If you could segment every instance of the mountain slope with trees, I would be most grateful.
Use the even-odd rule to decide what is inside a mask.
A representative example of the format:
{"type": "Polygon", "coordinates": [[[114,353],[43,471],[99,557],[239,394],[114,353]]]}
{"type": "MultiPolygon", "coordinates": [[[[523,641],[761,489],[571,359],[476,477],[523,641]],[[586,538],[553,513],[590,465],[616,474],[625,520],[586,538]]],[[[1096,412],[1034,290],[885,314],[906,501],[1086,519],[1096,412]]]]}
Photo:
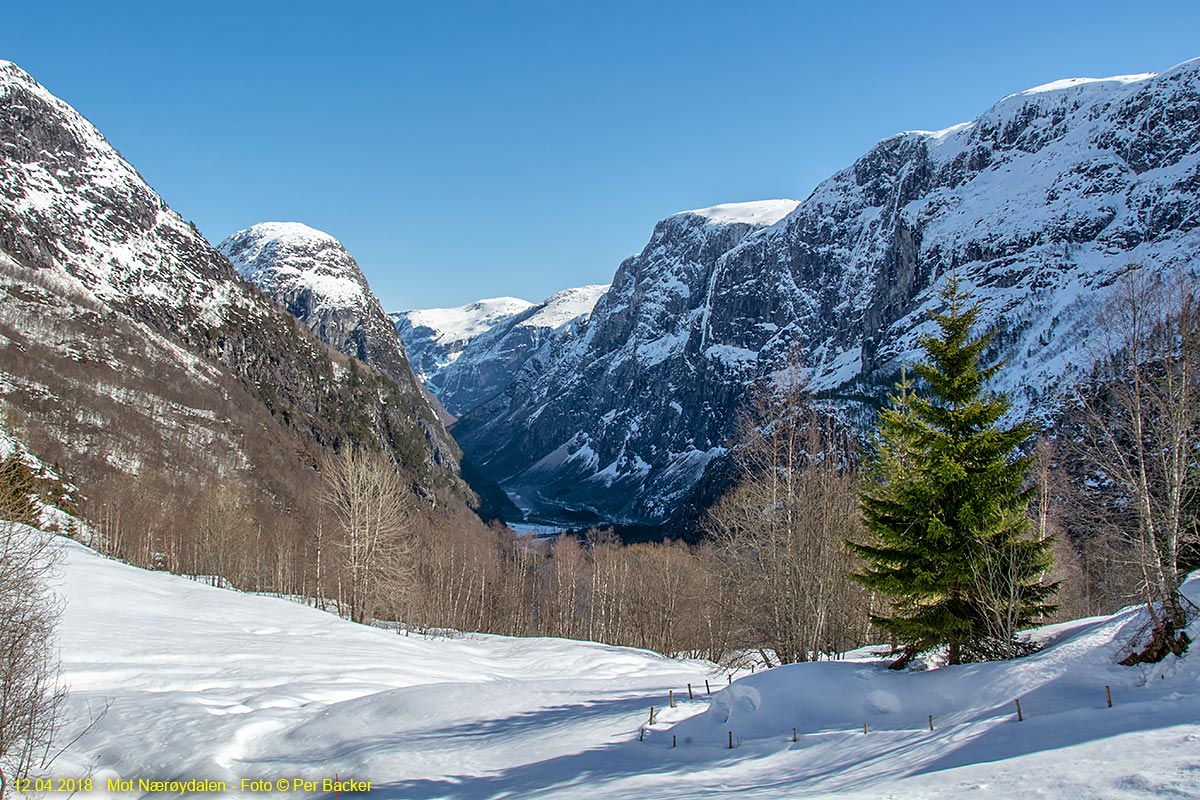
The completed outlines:
{"type": "Polygon", "coordinates": [[[89,516],[125,538],[119,552],[141,563],[200,570],[216,556],[195,543],[228,536],[216,521],[222,513],[254,524],[257,535],[220,547],[258,551],[257,573],[298,577],[306,570],[306,520],[312,520],[316,464],[328,450],[356,446],[384,452],[425,500],[461,507],[470,494],[459,477],[448,438],[410,379],[407,391],[382,372],[331,349],[239,275],[222,255],[163,201],[90,123],[14,64],[0,63],[0,391],[7,426],[44,462],[65,464],[79,485],[89,516]]]}

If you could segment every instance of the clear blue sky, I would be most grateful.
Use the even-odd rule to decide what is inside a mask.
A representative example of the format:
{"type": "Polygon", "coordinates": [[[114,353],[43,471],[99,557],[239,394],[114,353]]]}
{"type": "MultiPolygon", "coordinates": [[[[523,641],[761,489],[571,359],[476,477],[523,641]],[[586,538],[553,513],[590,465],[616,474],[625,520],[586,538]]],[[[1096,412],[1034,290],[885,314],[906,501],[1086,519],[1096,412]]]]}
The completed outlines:
{"type": "Polygon", "coordinates": [[[355,254],[387,309],[460,304],[483,297],[514,294],[534,301],[566,286],[608,282],[621,259],[641,249],[656,221],[674,211],[725,202],[805,195],[884,136],[906,129],[936,129],[974,117],[1005,94],[1060,78],[1158,71],[1200,54],[1200,2],[987,3],[617,2],[219,2],[165,3],[6,2],[0,29],[0,58],[13,60],[91,119],[175,209],[213,241],[261,220],[298,220],[334,234],[355,254]]]}

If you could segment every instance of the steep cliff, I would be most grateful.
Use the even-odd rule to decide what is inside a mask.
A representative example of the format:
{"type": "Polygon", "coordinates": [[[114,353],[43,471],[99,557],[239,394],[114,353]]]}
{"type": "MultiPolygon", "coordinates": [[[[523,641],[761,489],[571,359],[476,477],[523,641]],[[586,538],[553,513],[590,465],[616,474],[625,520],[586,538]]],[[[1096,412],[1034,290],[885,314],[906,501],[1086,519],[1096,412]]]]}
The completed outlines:
{"type": "Polygon", "coordinates": [[[907,132],[884,140],[792,209],[777,205],[754,224],[749,211],[684,213],[662,221],[642,254],[624,263],[578,338],[535,378],[511,383],[505,397],[484,404],[458,421],[454,432],[463,449],[534,512],[545,517],[568,516],[647,522],[663,520],[725,448],[748,385],[772,375],[793,352],[809,370],[814,386],[851,413],[878,401],[902,364],[916,357],[916,343],[941,279],[953,269],[984,303],[984,324],[999,326],[993,355],[1009,361],[997,384],[1012,393],[1020,411],[1049,415],[1059,391],[1089,367],[1088,345],[1099,299],[1116,274],[1132,263],[1161,267],[1194,264],[1200,248],[1200,63],[1192,60],[1160,74],[1060,81],[1006,97],[976,119],[938,132],[907,132]]]}

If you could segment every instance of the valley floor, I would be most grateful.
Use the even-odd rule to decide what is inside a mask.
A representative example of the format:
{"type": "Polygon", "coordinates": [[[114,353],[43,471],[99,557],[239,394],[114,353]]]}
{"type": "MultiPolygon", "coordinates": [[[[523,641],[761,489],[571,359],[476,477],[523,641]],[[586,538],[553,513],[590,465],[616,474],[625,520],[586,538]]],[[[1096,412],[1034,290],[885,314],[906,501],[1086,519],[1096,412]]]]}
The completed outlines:
{"type": "MultiPolygon", "coordinates": [[[[94,776],[96,796],[145,797],[137,781],[207,779],[228,782],[227,796],[256,796],[241,789],[241,779],[371,780],[370,798],[640,798],[949,797],[1145,798],[1200,797],[1200,654],[1142,670],[1114,666],[1122,636],[1139,625],[1137,610],[1045,629],[1048,648],[1021,661],[896,674],[870,658],[780,668],[735,680],[732,687],[712,663],[675,661],[649,652],[562,640],[473,636],[431,639],[360,626],[290,601],[215,589],[180,577],[134,569],[66,540],[60,591],[66,603],[60,635],[69,697],[68,739],[108,704],[108,712],[50,769],[54,777],[94,776]],[[665,709],[639,742],[650,706],[665,706],[669,689],[683,698],[676,709],[665,709]],[[133,792],[108,792],[108,780],[134,779],[133,792]],[[1025,721],[1016,722],[1012,700],[1021,696],[1025,721]],[[699,688],[695,701],[686,700],[687,683],[699,688]],[[1115,705],[1106,707],[1104,686],[1111,686],[1115,705]]],[[[272,796],[322,796],[321,789],[272,796]]]]}

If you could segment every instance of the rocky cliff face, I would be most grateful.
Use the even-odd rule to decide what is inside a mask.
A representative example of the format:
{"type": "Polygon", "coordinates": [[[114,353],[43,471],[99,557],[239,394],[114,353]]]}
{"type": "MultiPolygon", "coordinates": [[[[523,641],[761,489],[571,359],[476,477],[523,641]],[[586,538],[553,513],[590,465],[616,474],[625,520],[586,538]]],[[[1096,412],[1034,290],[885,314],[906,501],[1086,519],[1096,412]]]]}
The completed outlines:
{"type": "Polygon", "coordinates": [[[707,390],[718,383],[702,375],[707,369],[723,369],[726,362],[680,360],[692,329],[710,310],[701,301],[720,256],[746,237],[778,221],[796,206],[796,201],[783,200],[724,206],[677,214],[659,223],[647,248],[621,265],[609,290],[599,298],[590,316],[524,366],[504,390],[463,417],[453,429],[456,437],[485,473],[499,480],[519,504],[537,517],[585,522],[603,519],[645,520],[632,506],[644,497],[669,505],[689,490],[719,447],[698,447],[704,425],[715,425],[730,401],[707,390]],[[651,458],[671,465],[671,470],[654,475],[651,458]]]}
{"type": "Polygon", "coordinates": [[[218,247],[241,275],[305,325],[331,348],[371,365],[392,380],[430,444],[437,461],[453,469],[460,454],[413,375],[403,343],[353,257],[335,237],[296,222],[264,222],[230,235],[218,247]]]}
{"type": "Polygon", "coordinates": [[[330,350],[235,272],[230,263],[163,202],[90,123],[13,64],[0,62],[0,321],[0,396],[10,421],[37,429],[35,437],[88,478],[107,468],[134,473],[155,469],[183,477],[239,476],[269,490],[277,502],[290,502],[281,475],[308,471],[323,448],[349,442],[371,442],[392,452],[430,492],[443,488],[462,491],[453,463],[439,459],[429,439],[436,428],[426,404],[416,404],[382,374],[330,350]]]}
{"type": "Polygon", "coordinates": [[[774,204],[753,223],[746,209],[679,214],[660,223],[643,253],[624,263],[578,339],[538,376],[512,382],[504,398],[483,405],[460,420],[454,431],[464,450],[535,513],[548,517],[572,514],[641,522],[662,520],[723,450],[747,386],[781,368],[790,350],[799,354],[816,386],[847,407],[879,399],[901,364],[916,357],[916,342],[941,279],[953,269],[984,303],[984,324],[1000,326],[993,355],[1009,360],[998,386],[1012,392],[1020,410],[1045,414],[1055,403],[1053,393],[1090,365],[1086,350],[1098,299],[1117,273],[1133,262],[1158,267],[1195,264],[1200,244],[1200,63],[1193,60],[1161,74],[1061,81],[1004,98],[977,119],[943,131],[904,133],[888,139],[824,183],[793,209],[774,204]]]}

